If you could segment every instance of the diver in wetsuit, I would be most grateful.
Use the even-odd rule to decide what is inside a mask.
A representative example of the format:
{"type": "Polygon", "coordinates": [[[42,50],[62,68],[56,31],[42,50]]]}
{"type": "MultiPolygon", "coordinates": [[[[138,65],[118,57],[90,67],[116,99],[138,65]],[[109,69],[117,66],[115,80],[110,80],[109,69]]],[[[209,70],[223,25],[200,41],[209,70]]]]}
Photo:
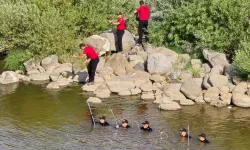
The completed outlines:
{"type": "Polygon", "coordinates": [[[100,115],[99,121],[95,122],[98,123],[102,126],[109,126],[109,124],[106,120],[106,117],[102,115],[101,117],[100,115]]]}
{"type": "Polygon", "coordinates": [[[152,130],[153,129],[149,126],[149,122],[148,121],[144,121],[142,124],[144,125],[140,128],[141,130],[151,132],[152,130]]]}
{"type": "Polygon", "coordinates": [[[128,120],[124,119],[123,121],[122,119],[122,124],[119,126],[122,128],[130,128],[130,126],[128,124],[128,120]]]}
{"type": "Polygon", "coordinates": [[[184,128],[183,127],[180,131],[180,136],[186,138],[191,138],[190,134],[189,136],[186,129],[184,128]]]}
{"type": "Polygon", "coordinates": [[[200,133],[202,134],[198,135],[199,137],[199,141],[202,143],[207,144],[205,143],[210,143],[206,138],[206,134],[204,133],[200,133]]]}

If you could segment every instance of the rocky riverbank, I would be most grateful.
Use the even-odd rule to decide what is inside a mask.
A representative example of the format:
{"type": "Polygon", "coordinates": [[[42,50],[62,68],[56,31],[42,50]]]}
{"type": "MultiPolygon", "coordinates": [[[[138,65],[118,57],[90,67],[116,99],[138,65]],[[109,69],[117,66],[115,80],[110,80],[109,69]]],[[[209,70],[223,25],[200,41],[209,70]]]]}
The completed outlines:
{"type": "MultiPolygon", "coordinates": [[[[92,97],[87,101],[95,103],[100,103],[102,99],[108,99],[112,93],[122,96],[140,95],[142,100],[149,100],[158,105],[158,109],[169,110],[180,110],[181,106],[192,105],[196,103],[206,103],[218,107],[224,107],[228,105],[235,105],[241,107],[250,107],[250,83],[246,82],[241,82],[232,77],[231,67],[226,58],[225,54],[220,53],[209,50],[203,50],[203,54],[207,62],[205,63],[198,59],[191,59],[188,54],[179,54],[165,47],[154,47],[147,45],[143,48],[135,45],[134,37],[126,30],[123,41],[124,48],[124,52],[111,55],[109,52],[115,49],[115,40],[113,31],[106,31],[99,36],[95,35],[88,37],[86,41],[89,45],[93,46],[101,56],[97,71],[96,80],[94,85],[83,85],[82,90],[88,92],[93,92],[97,97],[92,97]]],[[[0,81],[1,84],[9,84],[22,81],[35,83],[42,82],[49,82],[47,88],[52,90],[62,88],[66,86],[70,86],[72,82],[83,83],[87,82],[87,71],[80,68],[82,64],[68,63],[59,63],[58,56],[53,55],[38,61],[30,60],[24,63],[25,68],[25,72],[19,71],[6,71],[1,74],[0,81]]]]}

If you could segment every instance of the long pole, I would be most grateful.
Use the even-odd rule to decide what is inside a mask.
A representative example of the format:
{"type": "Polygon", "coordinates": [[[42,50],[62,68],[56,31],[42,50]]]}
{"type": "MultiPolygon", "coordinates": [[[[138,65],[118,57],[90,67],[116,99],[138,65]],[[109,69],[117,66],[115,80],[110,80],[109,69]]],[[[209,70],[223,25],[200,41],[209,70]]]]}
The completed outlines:
{"type": "Polygon", "coordinates": [[[88,102],[86,102],[88,106],[90,114],[90,117],[92,121],[92,123],[95,127],[95,123],[93,114],[90,106],[88,102]]]}
{"type": "Polygon", "coordinates": [[[190,129],[189,128],[189,124],[188,127],[188,147],[190,143],[189,142],[189,135],[190,137],[189,133],[190,129]]]}

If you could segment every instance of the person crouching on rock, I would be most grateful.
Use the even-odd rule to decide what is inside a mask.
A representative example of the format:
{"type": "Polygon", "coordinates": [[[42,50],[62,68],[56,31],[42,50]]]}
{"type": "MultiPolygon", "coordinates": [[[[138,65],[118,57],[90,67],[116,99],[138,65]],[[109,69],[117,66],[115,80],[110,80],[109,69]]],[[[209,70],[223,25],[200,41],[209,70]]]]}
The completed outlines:
{"type": "Polygon", "coordinates": [[[89,61],[88,65],[87,66],[88,71],[89,79],[87,82],[88,85],[92,85],[94,84],[95,76],[96,69],[99,62],[99,58],[98,55],[93,47],[85,45],[84,43],[81,43],[79,46],[82,51],[82,55],[80,56],[75,56],[73,57],[81,59],[86,58],[85,56],[87,56],[87,57],[86,61],[84,62],[85,64],[89,61]],[[90,59],[90,61],[88,60],[90,59]]]}
{"type": "Polygon", "coordinates": [[[123,121],[122,119],[122,124],[119,126],[122,128],[130,128],[130,126],[128,124],[128,120],[124,119],[123,121]]]}
{"type": "Polygon", "coordinates": [[[106,120],[106,117],[104,116],[100,116],[99,121],[98,123],[102,126],[109,126],[109,124],[106,120]]]}
{"type": "Polygon", "coordinates": [[[139,129],[150,132],[152,131],[152,129],[149,125],[149,122],[148,121],[144,121],[142,124],[144,125],[139,129]]]}

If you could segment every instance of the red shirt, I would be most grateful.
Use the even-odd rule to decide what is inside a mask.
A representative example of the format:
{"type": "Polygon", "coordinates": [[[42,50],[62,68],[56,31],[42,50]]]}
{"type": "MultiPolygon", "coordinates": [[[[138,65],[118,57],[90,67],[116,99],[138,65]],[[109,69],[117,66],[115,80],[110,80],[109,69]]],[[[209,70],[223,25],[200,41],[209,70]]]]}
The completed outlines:
{"type": "Polygon", "coordinates": [[[98,57],[98,55],[94,49],[95,48],[89,47],[91,46],[86,46],[84,49],[83,54],[86,54],[87,57],[91,59],[94,59],[98,57]]]}
{"type": "Polygon", "coordinates": [[[139,9],[138,7],[136,10],[137,11],[139,15],[139,19],[144,21],[149,19],[149,12],[150,10],[148,6],[146,5],[141,5],[139,9]]]}
{"type": "Polygon", "coordinates": [[[117,30],[124,30],[125,28],[125,22],[124,18],[120,17],[122,18],[118,18],[118,22],[121,24],[117,25],[117,30]]]}

